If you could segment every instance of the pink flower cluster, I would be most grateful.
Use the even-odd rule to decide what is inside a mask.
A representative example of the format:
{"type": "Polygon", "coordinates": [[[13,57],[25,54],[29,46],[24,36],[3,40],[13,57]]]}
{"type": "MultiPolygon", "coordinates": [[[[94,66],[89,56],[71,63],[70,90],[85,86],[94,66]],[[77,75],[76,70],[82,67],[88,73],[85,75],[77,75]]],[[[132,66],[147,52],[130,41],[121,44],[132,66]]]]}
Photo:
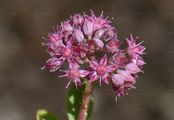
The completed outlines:
{"type": "Polygon", "coordinates": [[[137,73],[142,72],[142,67],[145,63],[142,58],[142,56],[144,53],[145,47],[140,44],[142,43],[136,43],[136,39],[131,34],[129,40],[127,37],[127,47],[121,50],[121,45],[122,45],[120,41],[117,37],[117,30],[111,26],[111,21],[108,21],[107,18],[104,18],[102,13],[100,16],[95,16],[92,11],[90,15],[82,14],[84,15],[76,14],[70,17],[70,19],[63,22],[58,26],[54,32],[49,34],[47,39],[43,42],[43,46],[45,46],[48,53],[49,53],[50,57],[47,61],[43,69],[47,69],[51,72],[58,70],[65,73],[59,77],[69,77],[70,81],[67,86],[72,82],[77,86],[82,84],[81,78],[87,78],[90,82],[94,82],[99,80],[99,84],[104,83],[109,84],[110,82],[117,96],[124,96],[130,88],[134,88],[135,82],[136,84],[137,73]],[[69,67],[65,70],[62,70],[60,67],[64,64],[68,64],[69,67]]]}

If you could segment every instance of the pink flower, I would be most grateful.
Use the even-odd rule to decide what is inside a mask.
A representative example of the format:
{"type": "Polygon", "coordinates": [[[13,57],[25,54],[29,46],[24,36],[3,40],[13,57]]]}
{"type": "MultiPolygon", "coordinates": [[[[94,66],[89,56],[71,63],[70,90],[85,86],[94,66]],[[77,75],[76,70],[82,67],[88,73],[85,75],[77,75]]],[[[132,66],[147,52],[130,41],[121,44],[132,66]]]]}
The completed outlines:
{"type": "Polygon", "coordinates": [[[132,78],[132,76],[129,72],[125,70],[120,70],[122,71],[118,71],[118,74],[114,74],[112,77],[112,81],[115,86],[120,86],[124,84],[124,82],[132,82],[130,83],[135,84],[135,80],[133,76],[132,78]]]}
{"type": "Polygon", "coordinates": [[[131,33],[130,37],[131,35],[130,41],[128,38],[127,40],[128,46],[127,51],[129,55],[133,57],[138,57],[136,56],[140,55],[144,54],[145,47],[140,44],[143,42],[136,44],[136,41],[133,37],[131,33]]]}
{"type": "Polygon", "coordinates": [[[118,65],[119,66],[124,66],[125,64],[128,60],[128,59],[125,54],[126,53],[120,53],[122,52],[118,53],[114,55],[113,54],[113,59],[112,59],[114,64],[118,65]]]}
{"type": "Polygon", "coordinates": [[[115,89],[116,98],[119,97],[123,96],[128,95],[128,91],[131,89],[135,89],[135,86],[132,84],[128,82],[125,82],[123,85],[116,87],[117,86],[113,86],[114,91],[115,89]]]}
{"type": "MultiPolygon", "coordinates": [[[[70,64],[69,65],[69,70],[64,70],[62,71],[66,73],[65,74],[61,76],[58,77],[66,77],[70,78],[70,83],[72,80],[75,84],[77,86],[81,84],[81,82],[80,78],[82,77],[86,77],[89,73],[88,71],[84,70],[79,70],[79,65],[77,64],[72,64],[74,63],[70,64]]],[[[69,83],[67,86],[68,88],[69,83]]]]}
{"type": "Polygon", "coordinates": [[[62,44],[62,39],[63,37],[61,33],[57,34],[56,33],[52,33],[48,35],[48,41],[44,42],[42,42],[42,45],[46,47],[47,47],[47,51],[51,56],[58,55],[60,54],[58,48],[60,46],[62,46],[63,42],[62,44]]]}
{"type": "Polygon", "coordinates": [[[49,36],[48,36],[50,41],[54,43],[56,46],[56,43],[61,41],[62,37],[59,33],[59,35],[55,33],[51,33],[53,34],[49,34],[49,36]]]}
{"type": "Polygon", "coordinates": [[[79,44],[81,43],[77,44],[78,45],[74,47],[74,53],[76,56],[77,57],[82,58],[86,57],[86,53],[88,50],[87,46],[83,44],[79,44]]]}
{"type": "Polygon", "coordinates": [[[48,59],[45,66],[44,66],[40,69],[47,69],[51,72],[53,72],[59,69],[63,63],[65,59],[63,58],[59,58],[53,57],[49,59],[48,59]]]}
{"type": "Polygon", "coordinates": [[[110,27],[111,28],[106,29],[104,36],[103,34],[103,39],[104,41],[108,41],[116,38],[113,37],[116,37],[116,33],[114,28],[110,27]]]}
{"type": "Polygon", "coordinates": [[[73,59],[73,54],[72,41],[71,40],[67,41],[66,47],[65,45],[64,45],[60,47],[59,48],[60,53],[61,57],[62,57],[68,60],[68,61],[73,59]]]}
{"type": "Polygon", "coordinates": [[[129,72],[125,70],[120,70],[122,71],[118,71],[118,74],[114,74],[112,77],[112,81],[113,87],[114,88],[116,92],[116,96],[121,97],[119,96],[123,96],[128,93],[126,92],[132,88],[135,88],[134,85],[136,83],[135,79],[129,72]]]}
{"type": "Polygon", "coordinates": [[[109,73],[114,71],[116,68],[114,65],[108,65],[108,61],[106,55],[98,62],[100,63],[95,62],[97,61],[92,61],[88,62],[90,63],[90,67],[94,70],[91,72],[90,79],[91,83],[92,81],[96,81],[98,78],[100,81],[100,85],[102,80],[104,82],[108,84],[109,84],[109,79],[108,81],[109,73]]]}
{"type": "Polygon", "coordinates": [[[91,12],[92,18],[94,25],[94,30],[96,30],[106,27],[110,27],[109,23],[111,22],[109,21],[103,17],[103,11],[99,17],[96,17],[93,12],[92,10],[91,12]]]}
{"type": "Polygon", "coordinates": [[[108,41],[110,42],[106,45],[107,49],[113,53],[116,52],[118,52],[120,47],[120,41],[118,39],[114,39],[110,41],[108,41]]]}

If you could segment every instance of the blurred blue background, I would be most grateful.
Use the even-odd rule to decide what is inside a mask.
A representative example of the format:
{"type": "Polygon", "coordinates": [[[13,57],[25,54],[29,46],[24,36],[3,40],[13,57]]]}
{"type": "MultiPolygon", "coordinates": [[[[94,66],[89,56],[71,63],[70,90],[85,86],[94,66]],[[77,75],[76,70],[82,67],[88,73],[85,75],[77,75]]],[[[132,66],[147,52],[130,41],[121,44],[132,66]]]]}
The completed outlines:
{"type": "Polygon", "coordinates": [[[65,87],[68,81],[57,78],[57,73],[50,73],[47,71],[41,71],[40,69],[45,62],[48,56],[41,44],[42,41],[41,36],[46,37],[48,32],[51,32],[53,27],[60,23],[63,20],[67,19],[71,14],[87,12],[88,14],[90,9],[94,10],[98,16],[104,10],[104,15],[114,17],[113,24],[118,30],[118,38],[124,40],[131,33],[135,35],[139,35],[141,39],[145,41],[146,51],[147,53],[144,58],[147,63],[144,68],[145,73],[140,75],[136,85],[137,89],[131,91],[129,95],[121,98],[116,103],[112,94],[112,89],[103,85],[102,87],[96,87],[94,92],[95,106],[92,120],[174,120],[174,38],[174,0],[62,0],[0,0],[0,120],[34,120],[37,109],[44,108],[60,116],[62,120],[66,120],[65,99],[67,91],[65,87]]]}

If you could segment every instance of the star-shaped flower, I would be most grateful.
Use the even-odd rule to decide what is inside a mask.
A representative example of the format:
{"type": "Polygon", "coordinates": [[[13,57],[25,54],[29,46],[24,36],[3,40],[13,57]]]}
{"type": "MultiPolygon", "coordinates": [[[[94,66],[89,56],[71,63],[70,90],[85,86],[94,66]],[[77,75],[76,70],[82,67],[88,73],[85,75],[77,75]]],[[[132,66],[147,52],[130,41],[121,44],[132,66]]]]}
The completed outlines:
{"type": "Polygon", "coordinates": [[[106,54],[99,62],[99,63],[96,61],[90,61],[89,64],[90,62],[90,67],[91,67],[93,71],[91,72],[90,79],[91,82],[95,81],[99,79],[101,85],[101,81],[102,81],[107,84],[109,84],[109,79],[108,81],[109,73],[113,72],[116,68],[116,66],[114,65],[108,65],[108,62],[106,54]]]}
{"type": "Polygon", "coordinates": [[[80,78],[82,77],[86,77],[89,73],[89,71],[85,70],[80,70],[79,68],[80,66],[79,65],[75,63],[71,63],[70,65],[69,63],[69,70],[63,70],[63,71],[65,74],[58,77],[68,77],[70,80],[66,87],[67,88],[71,82],[72,81],[75,83],[76,87],[81,84],[81,82],[80,78]]]}

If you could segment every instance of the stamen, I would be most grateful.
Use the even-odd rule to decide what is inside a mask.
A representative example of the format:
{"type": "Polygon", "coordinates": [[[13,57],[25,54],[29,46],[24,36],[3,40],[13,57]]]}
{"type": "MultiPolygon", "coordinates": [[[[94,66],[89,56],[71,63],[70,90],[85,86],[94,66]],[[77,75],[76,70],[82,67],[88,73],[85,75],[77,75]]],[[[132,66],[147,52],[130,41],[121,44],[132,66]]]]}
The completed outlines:
{"type": "Polygon", "coordinates": [[[72,81],[71,79],[66,86],[65,88],[68,88],[70,84],[72,81]]]}

